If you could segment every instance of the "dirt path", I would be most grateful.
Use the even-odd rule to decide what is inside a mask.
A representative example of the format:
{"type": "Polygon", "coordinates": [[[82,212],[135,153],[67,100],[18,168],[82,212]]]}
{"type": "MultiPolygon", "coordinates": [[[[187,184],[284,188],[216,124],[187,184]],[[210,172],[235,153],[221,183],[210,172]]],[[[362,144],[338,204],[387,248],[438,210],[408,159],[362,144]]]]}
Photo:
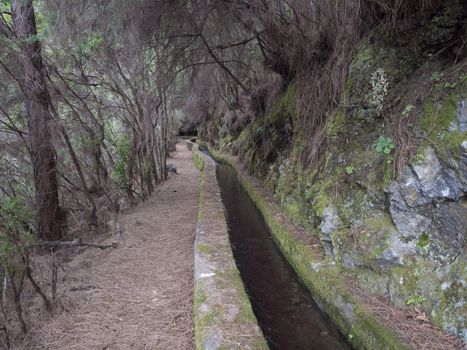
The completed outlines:
{"type": "Polygon", "coordinates": [[[61,272],[60,284],[66,288],[62,297],[65,310],[32,329],[33,336],[21,349],[113,350],[142,349],[180,349],[187,350],[193,348],[192,314],[193,271],[193,246],[198,207],[199,187],[199,172],[194,166],[185,144],[178,144],[176,156],[168,162],[176,164],[180,175],[173,175],[169,180],[158,187],[151,199],[137,207],[121,219],[124,229],[119,248],[104,250],[86,249],[65,266],[65,272],[61,272]]]}

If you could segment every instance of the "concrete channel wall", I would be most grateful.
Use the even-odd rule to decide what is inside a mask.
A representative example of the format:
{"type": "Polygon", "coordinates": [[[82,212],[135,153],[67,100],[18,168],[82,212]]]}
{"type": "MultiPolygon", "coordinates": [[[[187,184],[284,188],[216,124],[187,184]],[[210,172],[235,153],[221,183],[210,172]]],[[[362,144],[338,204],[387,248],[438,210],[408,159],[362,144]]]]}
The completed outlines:
{"type": "Polygon", "coordinates": [[[244,188],[261,212],[278,246],[282,252],[313,296],[315,300],[321,308],[348,338],[350,343],[357,349],[374,350],[395,350],[410,349],[409,345],[405,344],[392,330],[380,322],[349,290],[345,284],[348,283],[335,266],[316,254],[313,250],[294,237],[288,226],[277,220],[277,215],[272,203],[262,196],[259,190],[260,185],[250,176],[244,173],[234,158],[210,148],[210,154],[218,161],[230,164],[235,169],[238,178],[244,188]]]}
{"type": "Polygon", "coordinates": [[[187,141],[187,146],[192,152],[194,162],[201,172],[200,197],[197,227],[194,248],[195,255],[194,282],[194,326],[196,349],[210,350],[219,349],[269,349],[259,326],[246,293],[238,270],[236,266],[230,244],[224,210],[216,177],[215,162],[211,158],[199,151],[198,145],[187,141]]]}

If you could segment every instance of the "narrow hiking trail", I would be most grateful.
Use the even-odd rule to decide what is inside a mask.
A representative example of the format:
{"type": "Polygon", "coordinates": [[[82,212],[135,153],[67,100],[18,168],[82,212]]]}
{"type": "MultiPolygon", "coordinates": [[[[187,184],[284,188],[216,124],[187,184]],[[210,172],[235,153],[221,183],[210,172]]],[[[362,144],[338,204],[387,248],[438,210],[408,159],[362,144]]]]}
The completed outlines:
{"type": "MultiPolygon", "coordinates": [[[[85,248],[59,272],[59,297],[63,304],[63,311],[57,312],[50,319],[34,324],[31,337],[19,349],[115,350],[138,349],[193,349],[192,303],[193,285],[193,246],[196,226],[199,194],[199,172],[194,166],[187,146],[183,143],[177,145],[177,153],[167,162],[176,164],[179,175],[173,175],[165,182],[158,186],[153,196],[122,216],[123,233],[117,249],[98,250],[85,248]]],[[[116,237],[109,237],[108,242],[114,241],[116,237]]]]}

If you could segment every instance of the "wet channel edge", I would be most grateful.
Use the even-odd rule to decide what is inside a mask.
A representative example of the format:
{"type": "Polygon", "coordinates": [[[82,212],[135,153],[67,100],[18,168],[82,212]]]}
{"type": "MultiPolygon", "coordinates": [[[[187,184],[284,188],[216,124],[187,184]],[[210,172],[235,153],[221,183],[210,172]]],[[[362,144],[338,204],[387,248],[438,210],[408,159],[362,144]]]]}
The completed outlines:
{"type": "Polygon", "coordinates": [[[198,145],[187,141],[187,145],[192,152],[194,163],[201,171],[199,208],[194,247],[195,264],[194,271],[194,322],[195,344],[197,350],[232,349],[268,349],[267,344],[259,327],[248,297],[245,290],[231,250],[224,210],[216,177],[215,161],[198,150],[198,145]]]}
{"type": "Polygon", "coordinates": [[[354,348],[369,350],[379,349],[383,350],[410,349],[410,347],[401,340],[394,331],[385,326],[370,312],[357,299],[346,287],[345,281],[339,274],[338,269],[321,258],[310,248],[298,240],[281,224],[277,221],[268,201],[257,191],[255,186],[248,177],[243,174],[234,158],[219,152],[208,145],[203,144],[217,161],[229,164],[233,167],[241,184],[259,209],[279,248],[309,290],[320,307],[347,337],[354,348]]]}

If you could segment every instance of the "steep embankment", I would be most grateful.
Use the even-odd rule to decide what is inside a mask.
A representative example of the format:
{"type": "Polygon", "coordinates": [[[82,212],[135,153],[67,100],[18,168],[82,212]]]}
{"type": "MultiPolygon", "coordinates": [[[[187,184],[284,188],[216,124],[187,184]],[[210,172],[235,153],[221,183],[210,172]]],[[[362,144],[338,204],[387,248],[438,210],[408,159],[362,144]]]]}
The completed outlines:
{"type": "Polygon", "coordinates": [[[386,298],[395,306],[412,309],[421,322],[427,318],[451,333],[467,339],[465,320],[467,314],[465,240],[467,224],[467,62],[463,56],[464,47],[453,41],[465,16],[460,2],[453,2],[437,15],[413,26],[408,24],[397,32],[377,28],[361,40],[355,51],[342,96],[325,121],[326,145],[320,159],[313,167],[303,166],[300,156],[307,142],[303,138],[295,106],[297,88],[292,81],[269,112],[256,118],[239,133],[232,132],[220,114],[201,126],[201,136],[216,148],[237,155],[251,173],[264,180],[284,209],[294,221],[320,240],[328,259],[350,274],[362,289],[386,298]]]}

